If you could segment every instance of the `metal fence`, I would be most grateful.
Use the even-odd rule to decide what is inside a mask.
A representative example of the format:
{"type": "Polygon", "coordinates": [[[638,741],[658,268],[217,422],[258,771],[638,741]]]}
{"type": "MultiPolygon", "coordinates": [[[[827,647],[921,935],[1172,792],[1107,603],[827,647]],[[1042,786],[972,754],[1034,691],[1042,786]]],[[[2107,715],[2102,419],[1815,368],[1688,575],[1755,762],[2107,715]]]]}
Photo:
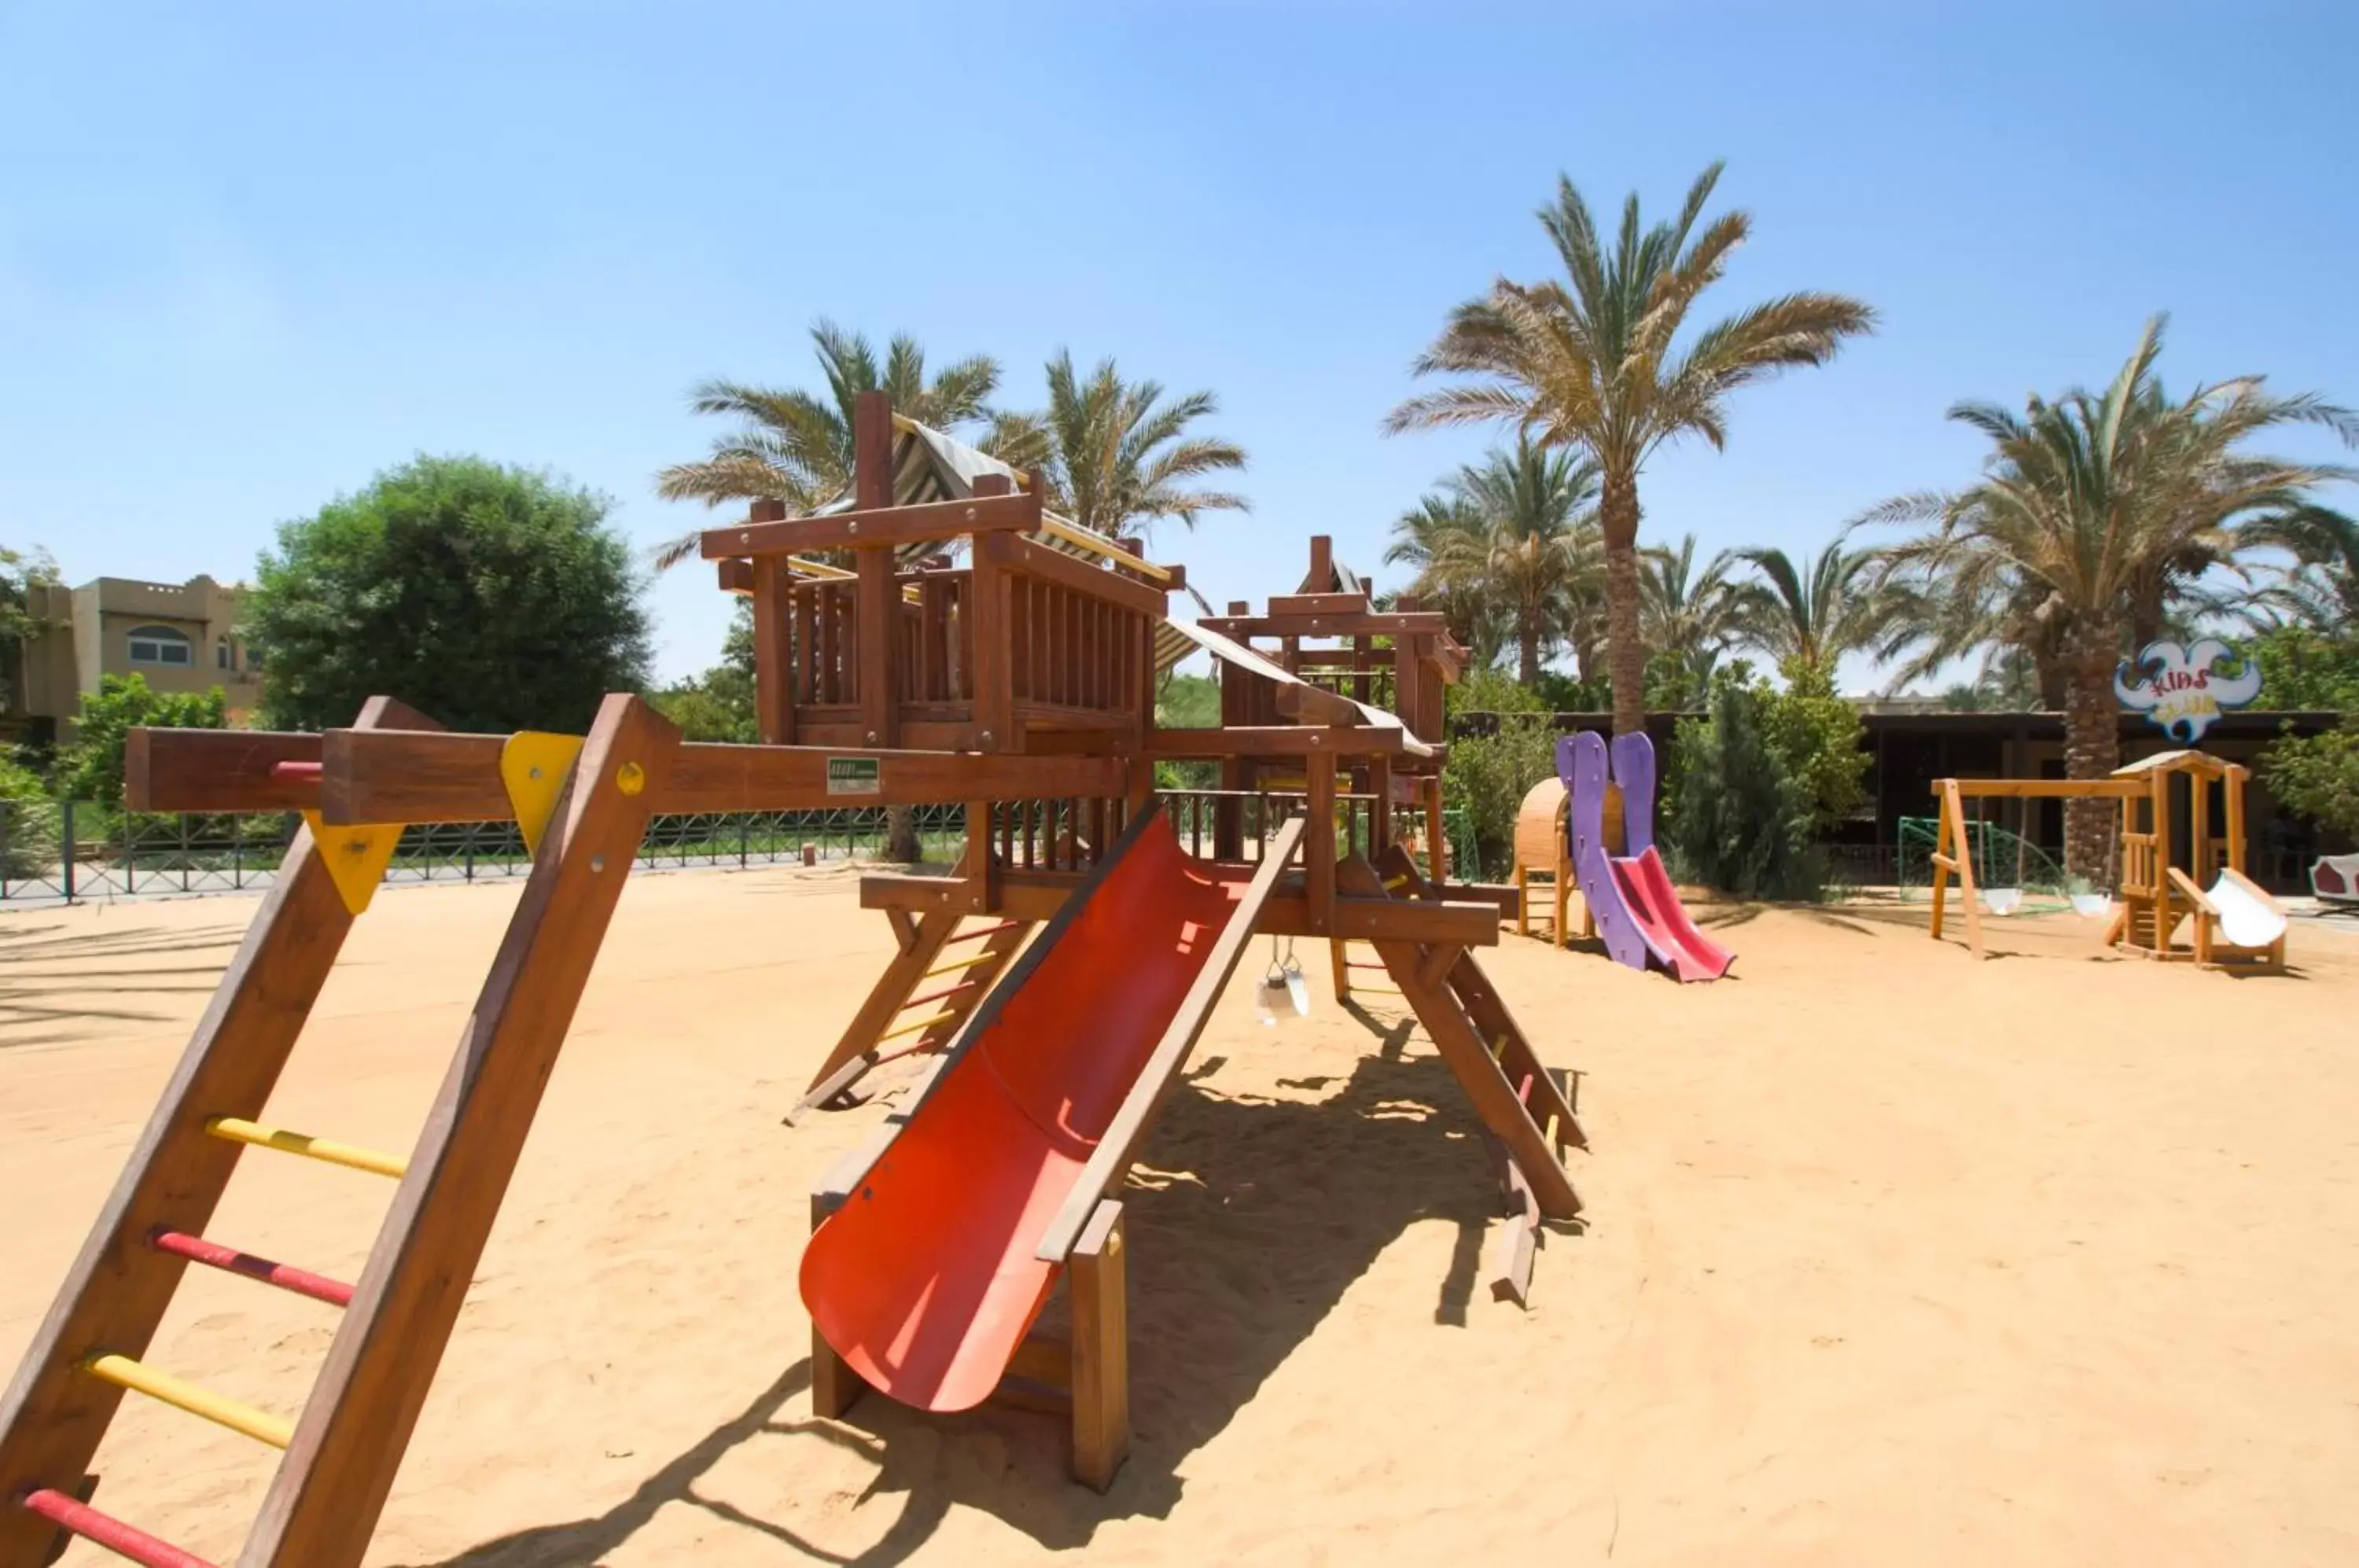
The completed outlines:
{"type": "MultiPolygon", "coordinates": [[[[0,800],[0,908],[84,899],[217,893],[267,888],[301,823],[294,813],[153,815],[108,811],[85,802],[0,800]]],[[[886,807],[761,813],[689,813],[654,817],[648,825],[636,863],[657,868],[747,866],[804,860],[843,861],[885,856],[892,834],[886,807]]],[[[516,826],[513,822],[423,824],[405,829],[386,874],[386,882],[473,881],[521,877],[531,866],[516,826]]],[[[950,804],[911,810],[922,859],[952,859],[963,843],[964,808],[950,804]]]]}

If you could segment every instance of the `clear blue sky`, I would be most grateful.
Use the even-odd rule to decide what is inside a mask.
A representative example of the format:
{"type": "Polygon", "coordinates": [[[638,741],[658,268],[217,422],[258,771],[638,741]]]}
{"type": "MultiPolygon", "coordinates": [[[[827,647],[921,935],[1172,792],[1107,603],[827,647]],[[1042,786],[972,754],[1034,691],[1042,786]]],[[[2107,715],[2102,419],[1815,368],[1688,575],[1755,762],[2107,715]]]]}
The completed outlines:
{"type": "MultiPolygon", "coordinates": [[[[68,576],[245,577],[275,527],[418,452],[468,452],[553,469],[614,496],[620,526],[644,542],[697,527],[705,513],[655,501],[649,476],[714,434],[682,396],[701,376],[808,381],[814,317],[1004,361],[1009,402],[1038,402],[1040,362],[1057,347],[1223,398],[1217,429],[1249,448],[1255,514],[1158,539],[1215,601],[1290,590],[1313,530],[1372,570],[1388,523],[1481,436],[1381,437],[1378,420],[1411,387],[1405,366],[1455,301],[1549,262],[1532,212],[1563,169],[1603,206],[1634,188],[1662,212],[1710,158],[1729,158],[1722,196],[1757,222],[1715,305],[1804,286],[1857,293],[1882,311],[1882,334],[1817,370],[1739,395],[1726,453],[1689,446],[1658,455],[1642,482],[1649,536],[1814,548],[1862,505],[1971,475],[1977,445],[1940,417],[1951,401],[2104,380],[2152,310],[2173,311],[2169,383],[2248,372],[2359,401],[2359,318],[2349,299],[2359,232],[2346,105],[2359,15],[2351,5],[58,5],[0,0],[0,544],[48,546],[68,576]]],[[[655,586],[661,675],[693,671],[715,655],[728,606],[700,563],[655,586]]]]}

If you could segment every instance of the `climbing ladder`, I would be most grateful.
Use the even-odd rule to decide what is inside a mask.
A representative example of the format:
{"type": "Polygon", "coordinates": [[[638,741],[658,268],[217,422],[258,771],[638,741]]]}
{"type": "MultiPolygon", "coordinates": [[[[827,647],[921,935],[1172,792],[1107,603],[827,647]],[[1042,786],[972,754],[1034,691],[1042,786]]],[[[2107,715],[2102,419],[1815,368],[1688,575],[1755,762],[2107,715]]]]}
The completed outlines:
{"type": "MultiPolygon", "coordinates": [[[[210,1568],[198,1558],[93,1507],[90,1465],[125,1394],[137,1392],[280,1450],[283,1454],[239,1561],[250,1568],[346,1568],[360,1562],[412,1432],[572,1014],[679,742],[678,732],[636,697],[608,697],[588,737],[511,736],[501,759],[512,805],[537,851],[533,868],[419,1140],[406,1159],[274,1127],[263,1120],[268,1099],[345,939],[389,858],[399,827],[329,827],[312,811],[0,1406],[0,1568],[40,1568],[78,1535],[147,1568],[210,1568]],[[301,1413],[291,1420],[190,1383],[143,1359],[190,1263],[229,1272],[342,1309],[342,1320],[301,1413]],[[204,1234],[241,1157],[254,1148],[375,1172],[399,1183],[360,1279],[350,1284],[266,1258],[204,1234]]],[[[440,727],[389,699],[370,702],[355,728],[412,732],[440,727]]],[[[290,779],[317,763],[283,762],[273,777],[290,779]]]]}
{"type": "Polygon", "coordinates": [[[841,1106],[849,1103],[849,1091],[872,1070],[888,1062],[944,1050],[1023,946],[1034,923],[985,916],[984,924],[962,931],[964,913],[944,909],[913,917],[904,909],[888,909],[899,950],[813,1078],[809,1091],[786,1119],[790,1125],[815,1108],[841,1106]],[[973,942],[983,944],[968,954],[950,952],[973,942]]]}
{"type": "MultiPolygon", "coordinates": [[[[1571,1099],[1576,1080],[1545,1067],[1471,951],[1445,942],[1378,942],[1371,943],[1483,1120],[1516,1214],[1503,1236],[1495,1275],[1498,1292],[1522,1302],[1527,1294],[1533,1255],[1543,1221],[1571,1221],[1582,1206],[1563,1161],[1567,1149],[1589,1147],[1571,1099]]],[[[1339,893],[1430,898],[1434,892],[1404,849],[1393,844],[1372,863],[1356,855],[1336,868],[1339,893]]]]}

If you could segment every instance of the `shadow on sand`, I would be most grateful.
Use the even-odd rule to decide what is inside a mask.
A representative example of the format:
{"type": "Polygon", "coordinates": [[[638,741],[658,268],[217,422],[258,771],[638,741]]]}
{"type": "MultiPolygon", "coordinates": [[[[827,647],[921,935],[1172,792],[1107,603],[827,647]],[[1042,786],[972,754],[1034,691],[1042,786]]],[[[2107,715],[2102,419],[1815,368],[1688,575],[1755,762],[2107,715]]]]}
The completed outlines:
{"type": "MultiPolygon", "coordinates": [[[[1463,1326],[1478,1279],[1484,1232],[1499,1207],[1478,1123],[1440,1058],[1403,1054],[1412,1026],[1345,1007],[1382,1040],[1348,1075],[1280,1081],[1317,1101],[1218,1094],[1201,1082],[1211,1062],[1177,1088],[1125,1195],[1132,1241],[1130,1324],[1134,1439],[1129,1461],[1103,1497],[1068,1479],[1062,1422],[996,1408],[950,1418],[925,1416],[870,1393],[838,1423],[788,1413],[810,1383],[807,1361],[786,1369],[734,1418],[650,1475],[625,1501],[596,1517],[536,1527],[479,1544],[434,1568],[547,1568],[599,1563],[672,1503],[686,1504],[794,1547],[815,1562],[881,1567],[904,1562],[929,1540],[955,1506],[989,1511],[1051,1551],[1083,1548],[1107,1519],[1168,1516],[1181,1496],[1180,1462],[1218,1435],[1386,1248],[1413,1223],[1440,1218],[1458,1227],[1451,1260],[1436,1290],[1434,1322],[1463,1326]],[[707,1495],[699,1485],[738,1445],[771,1433],[806,1434],[861,1454],[877,1465],[860,1501],[898,1492],[906,1500],[884,1537],[853,1557],[827,1552],[782,1525],[707,1495]]],[[[1061,1294],[1042,1321],[1062,1323],[1061,1294]]]]}

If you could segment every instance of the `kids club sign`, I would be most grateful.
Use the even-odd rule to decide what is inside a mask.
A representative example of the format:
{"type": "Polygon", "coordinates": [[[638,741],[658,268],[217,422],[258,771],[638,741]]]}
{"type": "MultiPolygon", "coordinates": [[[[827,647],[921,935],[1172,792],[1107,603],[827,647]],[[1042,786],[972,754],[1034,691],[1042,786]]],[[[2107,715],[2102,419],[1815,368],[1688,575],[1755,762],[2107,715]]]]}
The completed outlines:
{"type": "Polygon", "coordinates": [[[2248,705],[2258,694],[2262,678],[2257,665],[2247,659],[2235,676],[2217,674],[2215,666],[2236,657],[2228,644],[2208,637],[2189,648],[2169,640],[2149,643],[2134,660],[2116,668],[2114,691],[2125,709],[2143,712],[2167,734],[2192,745],[2226,710],[2248,705]]]}

